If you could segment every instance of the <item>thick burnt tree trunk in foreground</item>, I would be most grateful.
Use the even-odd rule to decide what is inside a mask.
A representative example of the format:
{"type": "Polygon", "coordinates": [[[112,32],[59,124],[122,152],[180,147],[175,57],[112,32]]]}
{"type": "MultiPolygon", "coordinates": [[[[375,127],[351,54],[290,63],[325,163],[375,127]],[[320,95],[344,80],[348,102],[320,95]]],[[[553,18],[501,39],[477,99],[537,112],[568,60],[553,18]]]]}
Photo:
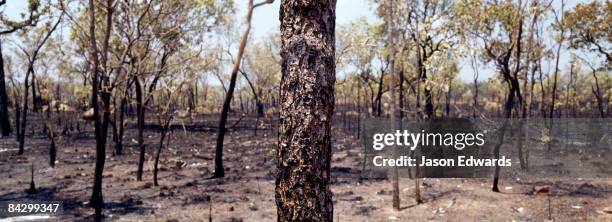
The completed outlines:
{"type": "Polygon", "coordinates": [[[330,162],[332,154],[331,143],[331,120],[334,108],[335,60],[335,0],[306,1],[294,0],[286,0],[281,3],[280,17],[281,23],[281,39],[282,75],[280,93],[281,102],[278,153],[278,172],[276,184],[276,197],[278,221],[332,221],[333,217],[332,194],[329,187],[330,177],[330,162]]]}

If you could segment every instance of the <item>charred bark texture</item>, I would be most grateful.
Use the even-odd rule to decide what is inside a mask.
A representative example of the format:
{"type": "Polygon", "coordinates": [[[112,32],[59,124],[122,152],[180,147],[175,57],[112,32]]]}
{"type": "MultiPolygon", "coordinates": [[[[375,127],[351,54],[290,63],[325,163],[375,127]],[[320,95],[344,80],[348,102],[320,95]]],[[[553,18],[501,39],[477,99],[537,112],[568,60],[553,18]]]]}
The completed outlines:
{"type": "Polygon", "coordinates": [[[137,113],[138,117],[137,119],[138,137],[138,145],[140,152],[139,157],[139,161],[137,173],[137,181],[142,181],[143,169],[145,157],[145,153],[146,149],[144,142],[144,125],[145,111],[143,99],[143,88],[140,80],[138,77],[134,77],[134,80],[136,88],[137,113]]]}
{"type": "Polygon", "coordinates": [[[281,2],[281,39],[282,75],[280,91],[280,103],[281,101],[278,153],[278,171],[276,183],[276,197],[278,221],[333,221],[332,194],[330,190],[330,165],[332,153],[331,144],[331,120],[334,108],[335,57],[335,0],[308,1],[294,0],[287,0],[281,2]]]}
{"type": "Polygon", "coordinates": [[[0,41],[0,130],[2,134],[2,136],[9,136],[9,135],[12,131],[10,124],[8,110],[8,98],[6,90],[5,78],[4,67],[4,62],[2,52],[2,44],[0,41]]]}

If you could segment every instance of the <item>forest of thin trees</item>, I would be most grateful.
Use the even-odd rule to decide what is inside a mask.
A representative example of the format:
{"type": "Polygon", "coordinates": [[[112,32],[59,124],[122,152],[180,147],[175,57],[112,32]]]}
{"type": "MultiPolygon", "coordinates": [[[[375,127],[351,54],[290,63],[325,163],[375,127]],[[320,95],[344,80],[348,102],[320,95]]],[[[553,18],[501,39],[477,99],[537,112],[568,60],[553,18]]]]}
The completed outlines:
{"type": "MultiPolygon", "coordinates": [[[[94,210],[92,219],[99,221],[105,217],[107,168],[121,156],[129,156],[135,184],[151,179],[155,187],[164,185],[165,160],[181,156],[169,148],[175,141],[195,139],[188,132],[211,134],[215,139],[199,145],[199,152],[210,154],[210,173],[190,179],[215,180],[234,176],[235,164],[223,156],[238,149],[231,142],[235,132],[251,135],[256,140],[272,133],[276,143],[273,154],[275,189],[276,216],[278,221],[333,221],[335,214],[331,187],[335,130],[358,139],[365,118],[388,118],[396,125],[402,120],[422,120],[446,118],[489,119],[547,118],[550,131],[558,118],[611,118],[612,100],[611,50],[612,30],[612,3],[608,1],[526,0],[369,0],[375,19],[362,17],[345,24],[337,24],[337,0],[306,1],[298,0],[177,1],[95,0],[31,0],[26,3],[0,0],[0,8],[13,3],[25,5],[18,16],[9,16],[5,9],[0,16],[0,128],[3,140],[12,140],[16,146],[1,145],[0,156],[34,156],[41,148],[50,167],[63,168],[59,153],[83,139],[91,145],[93,171],[87,174],[88,203],[94,210]],[[251,21],[261,8],[278,6],[280,28],[262,38],[253,37],[251,29],[260,25],[251,21]],[[34,149],[34,141],[45,144],[34,149]]],[[[392,194],[392,207],[399,211],[408,200],[401,198],[400,181],[396,173],[389,178],[392,194]]],[[[414,179],[414,203],[423,203],[419,179],[414,179]]],[[[500,193],[499,177],[494,177],[492,190],[500,193]]]]}

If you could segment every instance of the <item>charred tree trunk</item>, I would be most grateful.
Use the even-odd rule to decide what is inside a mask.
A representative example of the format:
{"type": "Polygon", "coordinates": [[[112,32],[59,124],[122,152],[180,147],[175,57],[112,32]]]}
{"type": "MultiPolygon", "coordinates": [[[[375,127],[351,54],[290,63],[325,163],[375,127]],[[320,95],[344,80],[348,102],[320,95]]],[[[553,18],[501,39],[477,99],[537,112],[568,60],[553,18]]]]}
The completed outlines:
{"type": "Polygon", "coordinates": [[[362,87],[361,82],[359,79],[357,82],[358,86],[357,87],[357,127],[356,133],[357,139],[360,139],[361,133],[360,134],[361,129],[362,103],[362,98],[361,91],[362,87]]]}
{"type": "Polygon", "coordinates": [[[56,155],[57,153],[55,139],[55,133],[50,124],[47,124],[47,128],[49,129],[47,135],[50,140],[49,159],[49,163],[51,167],[55,167],[56,155]]]}
{"type": "Polygon", "coordinates": [[[171,117],[166,120],[166,122],[162,124],[160,120],[161,128],[160,135],[160,141],[158,149],[156,154],[153,174],[154,186],[158,186],[158,166],[159,160],[165,139],[167,135],[169,127],[169,125],[172,119],[172,117],[171,117]]]}
{"type": "Polygon", "coordinates": [[[367,82],[370,93],[370,104],[371,110],[368,112],[370,117],[373,116],[375,116],[376,108],[376,104],[374,96],[374,90],[372,85],[368,82],[367,82]]]}
{"type": "Polygon", "coordinates": [[[531,73],[530,88],[529,100],[528,105],[527,115],[529,118],[532,114],[533,105],[535,97],[535,74],[538,68],[537,65],[538,64],[534,61],[532,61],[531,73]]]}
{"type": "Polygon", "coordinates": [[[117,123],[117,132],[118,130],[115,147],[115,151],[116,155],[122,155],[123,153],[123,146],[124,124],[124,120],[127,102],[125,95],[121,98],[119,114],[119,119],[117,123]]]}
{"type": "Polygon", "coordinates": [[[539,107],[541,114],[541,115],[544,119],[546,116],[545,100],[547,92],[546,93],[546,89],[544,85],[544,79],[541,62],[541,59],[539,59],[538,62],[539,82],[541,93],[539,107]]]}
{"type": "MultiPolygon", "coordinates": [[[[387,12],[386,23],[388,31],[387,42],[386,46],[389,52],[389,89],[391,96],[390,110],[391,130],[401,130],[401,120],[398,119],[398,114],[399,100],[396,93],[395,64],[395,49],[396,45],[394,43],[395,37],[394,16],[393,18],[394,8],[394,0],[387,0],[385,3],[387,7],[387,12]]],[[[392,198],[392,207],[396,210],[400,210],[400,201],[399,178],[398,168],[394,167],[391,174],[392,198]]],[[[398,153],[398,147],[392,147],[394,150],[393,158],[396,158],[398,153]]]]}
{"type": "Polygon", "coordinates": [[[595,82],[595,87],[591,86],[591,89],[596,98],[598,110],[601,118],[605,118],[604,105],[604,99],[600,89],[599,82],[598,78],[596,74],[596,70],[593,69],[592,72],[595,82]]]}
{"type": "Polygon", "coordinates": [[[474,82],[474,90],[473,101],[472,114],[473,118],[475,118],[477,117],[478,105],[478,92],[479,94],[478,85],[478,77],[475,77],[474,82]]]}
{"type": "Polygon", "coordinates": [[[128,104],[127,103],[130,91],[131,85],[134,81],[127,81],[125,86],[124,93],[121,97],[119,111],[119,117],[118,123],[116,120],[117,133],[117,137],[115,141],[115,154],[118,155],[122,155],[123,153],[123,140],[125,128],[125,117],[127,109],[128,104]]]}
{"type": "Polygon", "coordinates": [[[34,72],[32,72],[31,75],[31,83],[32,99],[32,111],[34,112],[38,112],[39,108],[38,105],[39,99],[38,101],[38,96],[36,92],[36,77],[34,72]]]}
{"type": "Polygon", "coordinates": [[[15,110],[15,117],[14,121],[15,121],[16,140],[18,143],[21,137],[20,122],[21,109],[21,106],[18,101],[18,96],[15,96],[15,102],[14,106],[15,110]]]}
{"type": "MultiPolygon", "coordinates": [[[[515,38],[516,48],[514,56],[516,61],[514,70],[510,71],[510,60],[512,55],[513,49],[512,47],[507,51],[501,55],[497,56],[493,53],[489,47],[485,47],[490,57],[495,58],[497,65],[501,72],[503,79],[507,83],[509,88],[506,102],[504,108],[505,116],[504,123],[500,132],[499,142],[494,149],[494,158],[499,158],[500,152],[500,148],[503,143],[505,132],[513,111],[515,102],[515,97],[518,101],[517,104],[522,105],[523,103],[523,98],[520,89],[520,84],[518,78],[518,73],[520,70],[521,43],[522,31],[522,19],[517,16],[518,19],[517,26],[518,31],[515,38]]],[[[498,184],[501,167],[496,165],[494,174],[492,191],[499,192],[498,184]]]]}
{"type": "Polygon", "coordinates": [[[553,149],[552,148],[552,140],[554,124],[554,116],[555,110],[556,96],[557,86],[559,67],[560,53],[562,45],[561,41],[557,48],[556,60],[555,65],[555,70],[553,75],[553,79],[551,95],[551,100],[549,114],[549,122],[548,131],[549,135],[551,138],[547,144],[549,150],[553,149]]]}
{"type": "Polygon", "coordinates": [[[446,117],[450,117],[450,106],[452,98],[452,79],[450,79],[449,82],[449,86],[448,91],[445,97],[445,111],[446,117]]]}
{"type": "Polygon", "coordinates": [[[238,52],[237,57],[234,64],[230,78],[230,83],[228,87],[225,99],[223,105],[220,119],[218,129],[218,133],[216,142],[215,155],[215,171],[213,177],[214,178],[224,177],[223,161],[222,157],[223,147],[224,135],[227,130],[225,126],[226,125],[234,90],[236,83],[237,76],[240,68],[240,64],[243,56],[251,27],[251,21],[252,15],[254,8],[260,6],[264,4],[270,3],[273,1],[268,1],[260,3],[253,5],[253,0],[249,0],[248,10],[246,18],[246,22],[247,26],[245,31],[241,39],[238,52]]]}
{"type": "Polygon", "coordinates": [[[425,105],[424,110],[425,116],[429,119],[431,119],[433,116],[433,97],[432,92],[430,87],[427,83],[427,76],[426,71],[427,70],[423,69],[422,80],[425,85],[424,88],[425,105]]]}
{"type": "Polygon", "coordinates": [[[0,38],[0,130],[3,137],[9,136],[12,131],[10,124],[9,118],[8,107],[8,97],[6,89],[5,76],[4,67],[4,63],[2,51],[2,43],[0,38]]]}
{"type": "Polygon", "coordinates": [[[398,103],[399,101],[398,107],[399,105],[399,117],[400,121],[403,119],[404,115],[404,74],[404,70],[403,66],[402,66],[398,75],[399,75],[399,99],[398,103]]]}
{"type": "Polygon", "coordinates": [[[192,113],[195,109],[195,102],[196,94],[194,89],[193,88],[189,88],[189,92],[188,101],[188,109],[189,113],[192,113]]]}
{"type": "MultiPolygon", "coordinates": [[[[112,129],[111,127],[112,137],[112,141],[116,143],[114,144],[117,144],[118,138],[118,125],[117,127],[118,121],[117,116],[117,112],[113,112],[113,117],[111,122],[110,122],[112,129]]],[[[113,107],[117,107],[116,96],[116,94],[112,100],[112,105],[113,107]]],[[[116,149],[114,153],[113,151],[113,154],[116,154],[116,149]]]]}
{"type": "Polygon", "coordinates": [[[94,0],[89,0],[89,36],[91,50],[92,70],[92,82],[91,107],[93,108],[94,122],[94,128],[96,144],[96,159],[94,175],[94,183],[90,202],[94,209],[94,217],[95,221],[103,221],[102,209],[104,204],[103,200],[102,187],[103,173],[106,156],[106,148],[107,136],[110,120],[110,100],[112,89],[109,85],[109,78],[106,74],[106,68],[108,48],[108,44],[112,28],[113,0],[107,0],[104,8],[106,12],[105,18],[106,22],[102,51],[99,53],[96,39],[95,30],[96,21],[94,0]],[[102,63],[99,59],[99,54],[102,54],[102,63]],[[98,95],[102,101],[99,104],[98,95]],[[102,110],[102,115],[99,114],[102,110]]]}
{"type": "Polygon", "coordinates": [[[336,0],[309,1],[286,0],[281,2],[281,10],[280,14],[282,43],[281,42],[282,72],[280,96],[281,101],[277,164],[278,171],[276,183],[276,200],[278,221],[333,221],[332,193],[329,186],[330,180],[330,165],[332,153],[331,138],[331,121],[334,109],[335,59],[335,14],[336,0]]]}
{"type": "Polygon", "coordinates": [[[139,156],[138,168],[137,173],[137,181],[142,181],[143,169],[145,157],[145,152],[146,150],[144,142],[144,127],[145,119],[144,121],[145,115],[145,111],[143,97],[143,89],[141,81],[138,77],[134,77],[135,86],[136,90],[136,98],[137,114],[138,142],[138,146],[140,151],[139,156]]]}
{"type": "Polygon", "coordinates": [[[26,73],[26,75],[24,81],[24,89],[23,102],[23,106],[21,114],[20,114],[22,119],[21,120],[19,124],[20,124],[20,130],[18,142],[19,142],[19,148],[18,155],[22,155],[24,152],[25,133],[27,120],[28,102],[28,92],[29,88],[28,79],[30,76],[31,72],[33,72],[32,68],[30,67],[26,73]]]}
{"type": "Polygon", "coordinates": [[[380,117],[382,114],[382,97],[384,85],[384,70],[381,70],[381,74],[378,85],[378,89],[375,100],[376,104],[376,116],[380,117]]]}

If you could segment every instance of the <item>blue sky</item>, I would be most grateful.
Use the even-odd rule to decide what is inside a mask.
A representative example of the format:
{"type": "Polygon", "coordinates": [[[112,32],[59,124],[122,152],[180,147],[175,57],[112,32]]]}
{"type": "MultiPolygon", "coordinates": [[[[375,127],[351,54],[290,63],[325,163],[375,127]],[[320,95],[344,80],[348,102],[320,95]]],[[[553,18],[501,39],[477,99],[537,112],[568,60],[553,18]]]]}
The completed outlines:
{"type": "MultiPolygon", "coordinates": [[[[357,18],[364,17],[368,18],[368,21],[378,21],[373,7],[369,0],[340,0],[337,2],[336,11],[337,27],[341,25],[348,24],[357,18]]],[[[270,32],[278,32],[280,28],[279,14],[280,4],[281,0],[275,0],[273,4],[259,7],[254,11],[252,24],[253,28],[253,34],[255,38],[260,38],[265,36],[270,32]]],[[[237,10],[237,14],[239,21],[242,21],[247,8],[248,0],[235,0],[237,10]]]]}
{"type": "MultiPolygon", "coordinates": [[[[375,9],[371,0],[338,0],[336,8],[336,19],[337,27],[348,24],[355,19],[362,17],[366,17],[369,23],[375,23],[381,21],[375,14],[375,9]]],[[[267,5],[257,8],[253,15],[253,34],[256,40],[266,36],[271,32],[278,32],[280,23],[279,20],[279,10],[281,0],[277,0],[271,5],[267,5]]],[[[473,82],[473,70],[470,65],[469,60],[460,62],[460,69],[459,78],[465,81],[473,82]]],[[[479,81],[483,81],[498,74],[492,64],[479,64],[479,81]]],[[[236,4],[238,21],[242,21],[246,11],[248,0],[235,0],[236,4]]],[[[570,55],[567,50],[563,50],[560,61],[560,69],[564,70],[568,64],[570,55]]],[[[581,2],[592,2],[587,0],[569,0],[566,7],[566,10],[581,2]]],[[[553,4],[554,8],[560,8],[561,1],[555,0],[553,4]]],[[[543,65],[545,70],[554,69],[545,62],[543,65]]],[[[549,39],[551,33],[547,29],[547,34],[549,39]]],[[[255,0],[256,3],[260,1],[255,0]]],[[[548,44],[552,46],[554,44],[548,44]]]]}
{"type": "MultiPolygon", "coordinates": [[[[336,12],[337,27],[348,24],[355,19],[362,17],[366,17],[369,23],[381,22],[375,14],[375,10],[371,0],[337,0],[336,12]]],[[[251,33],[256,41],[267,36],[270,32],[279,32],[279,10],[281,0],[276,0],[273,4],[260,7],[257,8],[253,15],[253,29],[251,33]]],[[[27,10],[27,1],[23,0],[8,0],[2,12],[14,18],[18,17],[20,12],[27,10]]],[[[462,61],[460,65],[461,70],[459,74],[459,78],[469,82],[473,81],[473,71],[469,64],[469,61],[462,61]]],[[[482,81],[495,75],[497,73],[491,64],[487,65],[479,64],[480,81],[482,81]]],[[[236,17],[236,22],[242,22],[246,11],[248,0],[235,0],[237,12],[236,17]]],[[[560,67],[563,71],[568,66],[569,56],[568,50],[562,50],[566,53],[562,53],[560,67]]],[[[577,2],[590,2],[585,0],[578,0],[576,1],[569,1],[567,8],[573,7],[577,2]]],[[[544,67],[545,71],[552,68],[545,62],[544,67]]],[[[561,1],[555,1],[554,3],[557,9],[561,1]]],[[[256,3],[262,0],[255,0],[256,3]]],[[[550,31],[546,34],[550,35],[550,31]]]]}

